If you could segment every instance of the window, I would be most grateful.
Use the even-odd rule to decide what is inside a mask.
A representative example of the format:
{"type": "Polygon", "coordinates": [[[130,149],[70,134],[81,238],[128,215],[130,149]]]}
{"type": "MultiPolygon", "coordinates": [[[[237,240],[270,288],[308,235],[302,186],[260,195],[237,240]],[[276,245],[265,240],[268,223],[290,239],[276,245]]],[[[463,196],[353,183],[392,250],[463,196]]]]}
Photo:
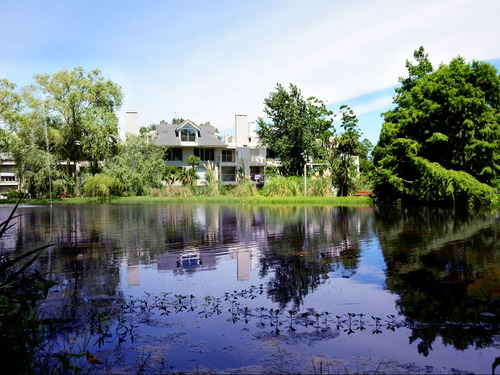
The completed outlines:
{"type": "Polygon", "coordinates": [[[233,150],[228,150],[224,149],[223,151],[222,149],[222,162],[232,162],[234,161],[233,154],[233,150]]]}
{"type": "Polygon", "coordinates": [[[205,149],[195,148],[194,151],[194,155],[199,157],[201,161],[214,161],[215,159],[215,154],[214,149],[205,149]]]}
{"type": "Polygon", "coordinates": [[[15,180],[15,176],[2,176],[1,179],[2,182],[14,182],[15,180]]]}
{"type": "Polygon", "coordinates": [[[165,155],[165,160],[170,161],[182,161],[182,149],[178,148],[168,148],[165,155]]]}
{"type": "Polygon", "coordinates": [[[181,141],[191,142],[195,142],[195,138],[196,134],[195,130],[190,128],[184,128],[182,129],[181,130],[181,141]]]}

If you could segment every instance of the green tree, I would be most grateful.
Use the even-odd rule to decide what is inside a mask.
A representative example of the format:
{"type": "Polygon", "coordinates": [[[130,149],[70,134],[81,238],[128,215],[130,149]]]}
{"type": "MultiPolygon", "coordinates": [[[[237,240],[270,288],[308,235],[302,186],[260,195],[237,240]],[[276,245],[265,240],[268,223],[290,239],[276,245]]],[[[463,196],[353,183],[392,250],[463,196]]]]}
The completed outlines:
{"type": "Polygon", "coordinates": [[[373,145],[370,140],[366,139],[360,142],[359,147],[359,164],[360,172],[363,177],[368,177],[373,170],[373,163],[371,153],[373,149],[373,145]]]}
{"type": "Polygon", "coordinates": [[[138,195],[146,195],[150,193],[151,189],[161,187],[165,164],[163,159],[165,152],[165,147],[150,141],[145,137],[128,134],[124,145],[121,145],[120,150],[103,169],[104,173],[109,176],[116,178],[119,182],[128,192],[132,192],[138,195]]]}
{"type": "Polygon", "coordinates": [[[341,126],[343,130],[342,134],[337,139],[335,150],[336,161],[333,171],[334,184],[339,187],[339,196],[346,196],[353,192],[356,188],[356,182],[359,177],[358,165],[359,166],[357,157],[360,155],[360,134],[357,123],[358,119],[350,107],[343,105],[340,108],[342,116],[342,121],[341,126]]]}
{"type": "Polygon", "coordinates": [[[270,123],[261,118],[257,120],[258,128],[257,132],[261,142],[273,150],[281,161],[281,171],[286,175],[302,175],[305,163],[310,161],[323,158],[321,145],[317,140],[331,127],[332,121],[331,117],[332,112],[328,110],[322,101],[314,97],[304,99],[300,90],[291,83],[288,92],[281,84],[277,84],[276,91],[270,93],[269,97],[264,100],[265,107],[263,112],[268,116],[270,123]]]}
{"type": "MultiPolygon", "coordinates": [[[[111,81],[104,78],[98,69],[86,73],[80,66],[70,71],[62,70],[52,75],[47,74],[35,75],[36,87],[36,94],[40,95],[45,109],[52,120],[55,128],[60,133],[55,139],[56,143],[56,149],[60,158],[68,161],[67,166],[69,172],[70,163],[89,161],[92,174],[98,173],[99,163],[111,155],[118,142],[118,120],[115,112],[121,107],[123,95],[120,87],[111,81]]],[[[76,172],[74,176],[76,182],[76,172]]]]}
{"type": "Polygon", "coordinates": [[[60,172],[58,171],[56,161],[54,155],[49,153],[34,143],[25,140],[16,135],[9,136],[9,150],[14,158],[16,167],[16,173],[19,183],[20,190],[22,194],[31,198],[37,198],[49,195],[51,181],[60,178],[60,172]]]}
{"type": "Polygon", "coordinates": [[[15,91],[14,92],[16,85],[5,79],[0,79],[0,125],[4,125],[12,120],[12,119],[17,113],[19,107],[20,101],[19,93],[18,95],[15,91]]]}
{"type": "Polygon", "coordinates": [[[148,132],[156,130],[156,124],[150,124],[150,125],[146,127],[147,126],[141,126],[139,129],[139,133],[140,135],[144,135],[146,133],[150,133],[148,132]]]}
{"type": "Polygon", "coordinates": [[[373,175],[374,189],[380,200],[389,201],[399,198],[410,201],[425,203],[458,204],[490,204],[495,192],[489,186],[498,187],[500,168],[500,78],[496,69],[488,63],[475,61],[468,63],[461,57],[455,58],[447,65],[443,64],[434,72],[424,51],[421,47],[415,54],[418,64],[407,63],[409,78],[400,78],[402,86],[396,90],[394,101],[396,108],[385,113],[380,139],[374,151],[374,159],[376,171],[373,175]]]}

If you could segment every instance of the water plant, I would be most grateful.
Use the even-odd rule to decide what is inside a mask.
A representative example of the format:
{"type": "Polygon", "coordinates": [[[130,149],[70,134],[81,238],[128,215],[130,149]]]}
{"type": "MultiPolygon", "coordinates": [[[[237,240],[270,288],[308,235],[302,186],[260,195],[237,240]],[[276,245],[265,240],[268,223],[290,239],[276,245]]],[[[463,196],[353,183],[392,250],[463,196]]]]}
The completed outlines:
{"type": "MultiPolygon", "coordinates": [[[[3,369],[13,373],[23,373],[32,371],[33,357],[42,346],[44,334],[44,329],[40,315],[39,306],[40,301],[46,298],[50,288],[57,284],[31,267],[50,244],[24,253],[10,260],[8,255],[2,254],[0,262],[0,360],[3,369]]],[[[19,200],[7,219],[0,224],[0,238],[14,225],[15,213],[20,202],[19,200]]]]}

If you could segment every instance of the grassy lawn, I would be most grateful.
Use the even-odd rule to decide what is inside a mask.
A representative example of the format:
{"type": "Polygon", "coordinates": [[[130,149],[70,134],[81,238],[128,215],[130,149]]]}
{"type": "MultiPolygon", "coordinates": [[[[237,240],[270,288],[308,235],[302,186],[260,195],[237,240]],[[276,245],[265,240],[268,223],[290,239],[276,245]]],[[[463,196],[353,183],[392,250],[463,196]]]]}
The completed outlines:
{"type": "MultiPolygon", "coordinates": [[[[230,204],[241,204],[264,205],[272,204],[307,205],[353,206],[373,206],[372,198],[366,196],[358,197],[302,197],[304,196],[284,197],[250,196],[246,197],[228,196],[225,195],[213,197],[205,196],[183,197],[151,197],[147,196],[125,197],[114,197],[107,202],[113,204],[140,203],[177,203],[181,202],[190,203],[207,203],[230,204]]],[[[71,204],[100,203],[96,198],[64,198],[52,200],[54,204],[71,204]]],[[[46,199],[26,199],[21,202],[24,204],[50,204],[50,200],[46,199]]],[[[18,200],[2,200],[1,203],[16,203],[18,200]]]]}

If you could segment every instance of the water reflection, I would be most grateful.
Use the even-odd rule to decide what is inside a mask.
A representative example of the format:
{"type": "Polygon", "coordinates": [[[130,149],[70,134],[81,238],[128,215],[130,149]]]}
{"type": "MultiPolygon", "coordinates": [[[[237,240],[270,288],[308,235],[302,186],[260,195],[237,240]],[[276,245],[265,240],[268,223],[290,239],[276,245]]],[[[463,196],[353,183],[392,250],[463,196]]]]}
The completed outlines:
{"type": "MultiPolygon", "coordinates": [[[[300,333],[331,343],[342,330],[332,328],[342,325],[350,337],[341,342],[357,355],[361,344],[350,336],[384,336],[384,345],[393,345],[396,351],[409,351],[431,357],[431,351],[443,352],[438,337],[448,346],[461,350],[498,345],[499,306],[471,299],[466,292],[468,284],[482,276],[498,281],[500,274],[499,232],[497,216],[489,213],[475,214],[423,209],[270,206],[260,207],[190,204],[152,204],[148,205],[88,205],[44,207],[21,207],[17,225],[0,245],[2,255],[13,257],[28,249],[51,242],[55,244],[43,257],[40,267],[59,283],[51,293],[49,303],[54,312],[69,307],[72,318],[83,322],[96,311],[113,311],[133,297],[139,301],[147,291],[160,296],[166,293],[197,297],[189,300],[196,308],[195,322],[207,298],[212,302],[229,292],[243,303],[239,306],[231,299],[229,318],[213,314],[216,324],[186,329],[189,319],[178,314],[174,317],[191,336],[213,336],[210,346],[223,339],[215,334],[229,324],[251,324],[251,319],[260,322],[255,308],[280,309],[276,320],[314,330],[300,333]],[[308,311],[306,318],[297,313],[296,321],[287,316],[288,311],[308,311]],[[326,312],[330,313],[315,319],[314,312],[326,312]],[[395,313],[394,299],[400,317],[386,317],[395,313]],[[398,335],[405,337],[396,344],[391,344],[398,335]]],[[[272,340],[261,331],[250,339],[272,340]]],[[[10,211],[8,207],[0,207],[0,217],[6,217],[10,211]]],[[[238,334],[222,338],[238,344],[238,334]]],[[[376,341],[363,337],[363,348],[376,341]]],[[[297,334],[285,344],[298,345],[297,334]]],[[[168,325],[173,326],[178,322],[171,316],[168,325]]],[[[221,310],[228,314],[228,305],[221,310]]],[[[222,364],[226,354],[220,355],[222,364]]]]}
{"type": "Polygon", "coordinates": [[[387,266],[387,288],[401,296],[396,303],[407,321],[420,323],[413,327],[409,342],[418,342],[418,351],[427,357],[437,337],[441,337],[446,344],[452,345],[460,351],[472,346],[479,348],[491,345],[499,332],[499,312],[494,304],[474,300],[467,296],[467,286],[477,278],[484,277],[498,280],[500,275],[499,228],[497,216],[489,213],[479,213],[472,215],[462,212],[452,212],[439,210],[386,209],[375,211],[374,222],[387,266]]]}

